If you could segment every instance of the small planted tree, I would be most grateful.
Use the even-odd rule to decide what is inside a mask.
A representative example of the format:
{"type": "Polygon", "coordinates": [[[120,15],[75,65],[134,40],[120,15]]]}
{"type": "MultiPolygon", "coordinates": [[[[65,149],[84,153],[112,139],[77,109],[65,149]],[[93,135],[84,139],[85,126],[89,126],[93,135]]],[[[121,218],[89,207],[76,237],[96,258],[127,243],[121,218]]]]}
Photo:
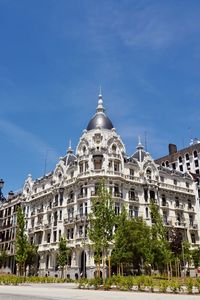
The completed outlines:
{"type": "Polygon", "coordinates": [[[25,265],[28,255],[28,242],[27,237],[25,233],[25,220],[23,211],[21,207],[19,207],[17,211],[17,223],[16,242],[16,253],[15,257],[18,264],[19,271],[19,275],[22,276],[24,275],[25,271],[25,265]]]}
{"type": "Polygon", "coordinates": [[[5,250],[3,250],[0,254],[0,267],[1,269],[4,265],[8,256],[5,250]]]}
{"type": "Polygon", "coordinates": [[[37,264],[36,266],[36,264],[38,255],[37,250],[38,250],[38,246],[33,244],[27,243],[27,258],[25,263],[25,267],[29,266],[29,272],[31,275],[36,273],[37,264]]]}
{"type": "Polygon", "coordinates": [[[152,220],[152,230],[151,228],[152,234],[152,241],[154,257],[154,265],[158,265],[157,266],[161,271],[166,267],[168,275],[171,274],[170,267],[172,257],[172,253],[170,248],[170,244],[168,240],[167,239],[167,232],[165,227],[157,205],[154,201],[151,201],[150,207],[152,220]]]}
{"type": "MultiPolygon", "coordinates": [[[[107,259],[108,253],[109,244],[113,241],[113,229],[115,222],[115,214],[112,201],[111,196],[105,186],[105,182],[103,179],[100,183],[97,193],[97,197],[93,200],[92,205],[92,211],[89,216],[90,227],[89,228],[89,237],[91,241],[92,241],[94,245],[95,257],[98,267],[98,271],[97,273],[100,277],[100,263],[101,255],[102,253],[103,267],[105,263],[105,259],[107,259]]],[[[104,275],[105,278],[105,274],[104,275]]]]}
{"type": "Polygon", "coordinates": [[[59,246],[58,261],[61,271],[61,278],[65,277],[64,276],[64,268],[69,261],[69,257],[71,253],[71,249],[67,247],[67,242],[65,238],[61,237],[59,244],[59,246]]]}

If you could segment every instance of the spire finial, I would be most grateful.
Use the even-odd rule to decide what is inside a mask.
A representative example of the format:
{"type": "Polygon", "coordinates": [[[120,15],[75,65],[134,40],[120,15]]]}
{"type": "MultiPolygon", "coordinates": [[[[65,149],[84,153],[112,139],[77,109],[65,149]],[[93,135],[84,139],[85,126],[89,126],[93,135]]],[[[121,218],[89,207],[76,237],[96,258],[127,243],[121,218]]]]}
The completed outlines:
{"type": "Polygon", "coordinates": [[[71,145],[71,139],[69,139],[69,146],[67,152],[68,153],[72,153],[73,151],[71,145]]]}
{"type": "Polygon", "coordinates": [[[102,97],[102,89],[100,84],[99,91],[99,97],[102,97]]]}
{"type": "Polygon", "coordinates": [[[104,112],[105,108],[104,110],[103,104],[102,91],[101,85],[100,84],[99,96],[98,101],[97,112],[104,112]]]}
{"type": "Polygon", "coordinates": [[[141,142],[141,138],[139,134],[138,137],[138,144],[136,148],[136,149],[141,150],[139,149],[144,149],[144,148],[141,142]]]}

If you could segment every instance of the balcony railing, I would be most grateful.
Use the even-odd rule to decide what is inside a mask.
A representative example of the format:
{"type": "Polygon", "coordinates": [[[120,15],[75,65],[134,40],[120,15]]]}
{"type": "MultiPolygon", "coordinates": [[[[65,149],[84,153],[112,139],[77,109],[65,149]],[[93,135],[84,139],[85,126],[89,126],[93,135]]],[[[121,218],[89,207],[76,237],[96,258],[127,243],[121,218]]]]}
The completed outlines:
{"type": "Polygon", "coordinates": [[[169,207],[169,203],[167,202],[161,202],[161,207],[167,207],[168,208],[169,207]]]}
{"type": "Polygon", "coordinates": [[[123,198],[123,194],[120,192],[114,192],[113,195],[113,197],[122,198],[123,198]]]}
{"type": "Polygon", "coordinates": [[[135,201],[138,202],[139,201],[139,197],[137,196],[129,196],[129,200],[131,201],[135,201]]]}
{"type": "Polygon", "coordinates": [[[51,223],[50,222],[43,225],[46,227],[44,228],[49,229],[51,227],[51,223]]]}
{"type": "Polygon", "coordinates": [[[174,205],[174,208],[180,210],[184,210],[184,205],[182,204],[176,205],[176,202],[174,205]]]}
{"type": "Polygon", "coordinates": [[[67,204],[74,203],[75,199],[74,201],[74,197],[72,198],[68,198],[67,200],[67,204]]]}
{"type": "Polygon", "coordinates": [[[186,227],[187,223],[186,225],[186,222],[182,221],[175,221],[175,226],[178,227],[186,227]]]}
{"type": "Polygon", "coordinates": [[[196,223],[190,223],[189,226],[189,228],[194,230],[198,230],[198,224],[196,223]]]}

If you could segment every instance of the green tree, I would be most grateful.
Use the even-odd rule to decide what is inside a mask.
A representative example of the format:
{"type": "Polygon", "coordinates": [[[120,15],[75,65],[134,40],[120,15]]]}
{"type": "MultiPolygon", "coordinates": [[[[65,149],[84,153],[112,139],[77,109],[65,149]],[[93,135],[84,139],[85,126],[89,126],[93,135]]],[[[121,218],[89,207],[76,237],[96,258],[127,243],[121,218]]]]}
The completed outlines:
{"type": "Polygon", "coordinates": [[[67,247],[67,242],[65,238],[61,237],[59,244],[58,262],[59,265],[61,270],[61,278],[63,278],[64,274],[64,268],[69,261],[69,257],[71,254],[71,249],[67,247]]]}
{"type": "Polygon", "coordinates": [[[17,224],[16,243],[16,257],[15,257],[18,264],[19,271],[19,275],[22,276],[24,275],[25,271],[25,267],[26,261],[28,257],[28,242],[27,237],[25,233],[25,220],[23,211],[21,207],[19,207],[17,211],[17,224]]]}
{"type": "Polygon", "coordinates": [[[172,257],[172,253],[170,248],[170,244],[168,240],[167,239],[167,231],[165,226],[164,226],[162,218],[159,212],[159,209],[157,204],[152,200],[150,204],[151,215],[152,221],[152,225],[151,229],[152,235],[152,243],[153,247],[152,250],[154,254],[154,266],[158,268],[159,268],[160,271],[164,271],[165,267],[167,268],[167,272],[169,275],[170,270],[170,266],[172,257]]]}
{"type": "Polygon", "coordinates": [[[137,269],[139,273],[142,265],[147,268],[151,264],[153,259],[151,241],[151,231],[149,226],[139,217],[128,219],[125,207],[123,207],[122,210],[121,215],[118,216],[117,227],[114,238],[114,248],[112,252],[111,260],[113,265],[118,265],[118,273],[120,270],[123,275],[123,271],[128,272],[132,271],[137,269]]]}
{"type": "Polygon", "coordinates": [[[38,246],[34,244],[27,243],[27,258],[25,264],[25,269],[28,265],[29,269],[29,274],[33,275],[34,274],[36,273],[37,265],[37,260],[38,256],[37,249],[38,251],[38,246]]]}
{"type": "Polygon", "coordinates": [[[8,256],[5,250],[3,250],[0,254],[0,268],[4,266],[5,263],[8,256]]]}
{"type": "MultiPolygon", "coordinates": [[[[113,237],[113,229],[115,222],[115,214],[112,201],[111,196],[105,186],[105,180],[101,180],[99,186],[97,193],[97,197],[93,199],[92,204],[92,211],[89,215],[89,220],[90,224],[89,231],[89,237],[91,241],[92,241],[94,245],[95,259],[98,263],[98,267],[100,268],[100,263],[101,255],[102,253],[103,267],[107,257],[109,244],[112,243],[113,237]]],[[[100,275],[100,270],[97,271],[98,275],[100,275]]],[[[105,278],[105,274],[104,275],[105,278]]]]}
{"type": "Polygon", "coordinates": [[[199,267],[200,265],[200,247],[198,246],[197,248],[192,250],[191,253],[192,258],[195,268],[199,267]]]}

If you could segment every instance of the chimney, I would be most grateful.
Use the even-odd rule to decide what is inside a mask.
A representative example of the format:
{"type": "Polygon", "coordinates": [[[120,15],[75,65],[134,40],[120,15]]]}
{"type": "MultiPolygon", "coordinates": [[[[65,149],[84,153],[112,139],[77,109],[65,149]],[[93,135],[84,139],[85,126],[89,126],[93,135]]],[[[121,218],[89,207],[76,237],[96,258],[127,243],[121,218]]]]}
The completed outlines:
{"type": "Polygon", "coordinates": [[[174,144],[169,144],[168,148],[169,150],[169,155],[175,154],[177,151],[177,146],[174,144]]]}

